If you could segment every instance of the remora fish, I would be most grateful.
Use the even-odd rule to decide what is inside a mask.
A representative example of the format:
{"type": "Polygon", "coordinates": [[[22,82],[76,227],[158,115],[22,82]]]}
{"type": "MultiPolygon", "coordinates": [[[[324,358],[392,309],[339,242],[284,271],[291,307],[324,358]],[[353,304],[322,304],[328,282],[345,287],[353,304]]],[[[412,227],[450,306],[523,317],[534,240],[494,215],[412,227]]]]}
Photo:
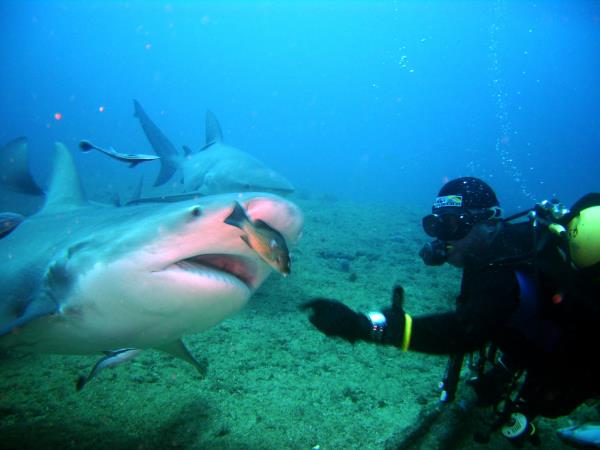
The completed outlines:
{"type": "Polygon", "coordinates": [[[566,443],[582,447],[595,448],[600,448],[600,424],[596,423],[587,423],[585,424],[572,426],[559,429],[556,434],[566,443]]]}
{"type": "Polygon", "coordinates": [[[285,239],[281,233],[262,220],[258,219],[253,222],[249,219],[243,208],[236,202],[230,215],[225,219],[225,223],[234,226],[243,230],[246,234],[241,236],[241,239],[261,257],[261,258],[275,269],[285,276],[289,275],[291,270],[291,262],[288,248],[285,239]]]}
{"type": "Polygon", "coordinates": [[[142,350],[138,349],[127,348],[114,351],[105,351],[106,356],[102,358],[95,364],[90,372],[87,376],[82,376],[78,379],[76,387],[80,390],[103,369],[114,367],[132,359],[139,354],[142,350]]]}
{"type": "Polygon", "coordinates": [[[25,218],[23,215],[15,213],[7,212],[3,212],[5,213],[0,213],[0,239],[12,232],[25,218]]]}
{"type": "Polygon", "coordinates": [[[193,153],[186,146],[183,153],[176,148],[147,115],[140,104],[134,99],[135,112],[134,116],[138,118],[145,134],[154,150],[161,158],[161,170],[153,186],[159,186],[169,181],[178,170],[183,176],[182,185],[176,184],[172,186],[181,186],[182,192],[198,192],[204,195],[237,192],[269,192],[286,196],[294,191],[292,184],[280,174],[249,154],[238,149],[224,144],[221,128],[215,116],[209,111],[206,116],[206,142],[200,151],[193,153]]]}
{"type": "Polygon", "coordinates": [[[129,163],[129,167],[132,168],[139,164],[143,162],[155,160],[160,158],[160,156],[144,154],[136,154],[124,153],[118,152],[112,148],[106,149],[97,146],[86,140],[82,140],[79,144],[79,148],[84,152],[88,152],[92,150],[96,150],[107,155],[108,156],[119,161],[129,163]]]}
{"type": "Polygon", "coordinates": [[[0,347],[26,351],[71,354],[91,354],[109,350],[154,348],[167,352],[192,364],[199,370],[205,369],[187,350],[181,340],[181,336],[208,329],[241,309],[273,269],[240,239],[238,230],[224,223],[234,201],[238,201],[251,216],[269,223],[291,243],[296,243],[303,223],[302,214],[294,204],[278,196],[261,193],[228,194],[169,204],[147,204],[120,208],[87,202],[82,192],[72,156],[64,145],[56,144],[54,168],[46,202],[42,210],[21,223],[13,232],[0,240],[0,257],[3,263],[0,273],[0,347]]]}

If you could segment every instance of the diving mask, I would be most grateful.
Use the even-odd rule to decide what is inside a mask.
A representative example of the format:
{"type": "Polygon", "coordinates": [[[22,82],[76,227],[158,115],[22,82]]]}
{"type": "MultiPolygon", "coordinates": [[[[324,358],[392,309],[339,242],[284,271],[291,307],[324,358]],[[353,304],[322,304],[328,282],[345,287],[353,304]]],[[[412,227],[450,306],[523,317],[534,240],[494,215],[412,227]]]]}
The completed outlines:
{"type": "Polygon", "coordinates": [[[493,207],[484,209],[464,209],[459,211],[439,212],[433,213],[426,216],[422,219],[422,225],[425,232],[430,236],[443,241],[454,241],[462,239],[467,236],[475,224],[482,221],[501,217],[501,209],[495,205],[493,207]]]}

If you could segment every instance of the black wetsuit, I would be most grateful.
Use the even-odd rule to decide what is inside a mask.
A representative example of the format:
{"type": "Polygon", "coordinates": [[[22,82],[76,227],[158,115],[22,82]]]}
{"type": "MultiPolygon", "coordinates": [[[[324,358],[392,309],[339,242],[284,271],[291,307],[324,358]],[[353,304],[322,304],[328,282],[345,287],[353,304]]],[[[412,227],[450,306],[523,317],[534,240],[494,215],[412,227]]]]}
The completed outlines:
{"type": "Polygon", "coordinates": [[[590,315],[574,313],[570,305],[553,305],[551,299],[561,281],[557,279],[565,272],[560,255],[553,249],[551,253],[538,255],[550,266],[556,267],[557,276],[547,275],[535,293],[537,303],[528,309],[524,305],[523,282],[519,282],[517,273],[529,275],[529,280],[540,280],[534,276],[535,267],[530,258],[519,258],[519,255],[532,255],[533,237],[529,223],[505,224],[491,246],[485,259],[464,269],[460,293],[455,312],[414,317],[410,350],[434,354],[466,353],[476,351],[489,342],[494,343],[503,353],[514,368],[527,370],[527,376],[521,394],[525,401],[525,413],[531,417],[539,415],[554,417],[567,414],[584,400],[599,393],[600,373],[597,368],[597,354],[594,350],[600,323],[594,324],[590,315]]]}

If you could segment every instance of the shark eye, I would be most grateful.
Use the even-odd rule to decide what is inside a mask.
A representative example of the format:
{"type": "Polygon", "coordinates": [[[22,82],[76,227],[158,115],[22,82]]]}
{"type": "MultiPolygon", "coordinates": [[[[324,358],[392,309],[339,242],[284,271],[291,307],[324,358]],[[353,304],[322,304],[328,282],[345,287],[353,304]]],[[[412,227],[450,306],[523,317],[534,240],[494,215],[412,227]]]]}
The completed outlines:
{"type": "Polygon", "coordinates": [[[195,217],[197,217],[201,216],[202,212],[200,206],[194,206],[191,210],[191,215],[195,217]]]}

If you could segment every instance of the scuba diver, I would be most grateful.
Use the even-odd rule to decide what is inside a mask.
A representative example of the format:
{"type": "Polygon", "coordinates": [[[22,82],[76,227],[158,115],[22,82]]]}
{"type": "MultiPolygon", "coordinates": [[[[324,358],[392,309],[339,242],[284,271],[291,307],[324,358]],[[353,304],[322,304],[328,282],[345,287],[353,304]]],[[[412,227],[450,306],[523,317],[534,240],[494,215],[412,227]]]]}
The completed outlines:
{"type": "MultiPolygon", "coordinates": [[[[461,290],[457,298],[455,311],[411,317],[403,308],[404,292],[401,286],[394,287],[391,306],[365,314],[356,312],[337,300],[315,298],[301,306],[309,311],[309,321],[325,335],[340,337],[352,343],[358,340],[397,346],[403,350],[450,356],[441,401],[452,401],[465,355],[471,354],[476,362],[469,367],[476,370],[476,376],[469,381],[476,392],[479,406],[495,406],[497,417],[489,432],[499,429],[513,442],[538,441],[533,420],[539,416],[554,418],[568,414],[583,402],[600,394],[600,369],[595,360],[600,334],[600,194],[587,194],[569,210],[556,202],[545,201],[531,209],[504,219],[495,192],[483,181],[472,176],[451,180],[443,186],[433,204],[432,213],[422,219],[423,230],[434,239],[421,249],[420,256],[427,265],[440,265],[446,262],[462,270],[461,290]]],[[[482,433],[478,440],[485,441],[489,434],[482,433]]]]}

